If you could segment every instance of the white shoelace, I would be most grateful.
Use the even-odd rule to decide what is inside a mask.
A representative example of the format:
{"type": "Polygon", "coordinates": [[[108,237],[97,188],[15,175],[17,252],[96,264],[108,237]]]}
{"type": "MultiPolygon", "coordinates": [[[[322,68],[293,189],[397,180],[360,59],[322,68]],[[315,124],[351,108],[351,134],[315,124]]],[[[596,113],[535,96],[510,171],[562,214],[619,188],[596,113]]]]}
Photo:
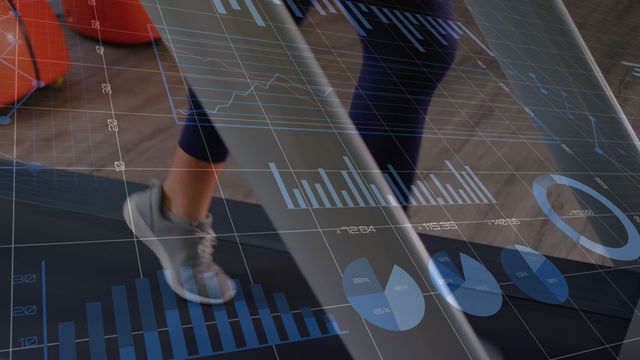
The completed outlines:
{"type": "Polygon", "coordinates": [[[198,230],[198,235],[202,237],[198,245],[197,249],[199,257],[199,266],[208,264],[212,261],[212,257],[215,250],[215,246],[217,243],[215,236],[211,233],[200,230],[198,230]]]}

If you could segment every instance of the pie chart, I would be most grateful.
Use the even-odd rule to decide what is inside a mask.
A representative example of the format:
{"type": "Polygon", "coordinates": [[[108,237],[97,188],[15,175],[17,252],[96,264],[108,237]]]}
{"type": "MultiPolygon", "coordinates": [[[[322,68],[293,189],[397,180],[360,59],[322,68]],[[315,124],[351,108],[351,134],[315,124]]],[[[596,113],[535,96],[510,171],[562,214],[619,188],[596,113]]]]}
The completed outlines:
{"type": "Polygon", "coordinates": [[[568,297],[568,286],[564,277],[557,267],[543,255],[532,249],[524,246],[517,245],[513,245],[505,248],[502,252],[501,258],[504,270],[516,286],[529,296],[539,301],[551,304],[560,304],[565,302],[568,297]]]}
{"type": "Polygon", "coordinates": [[[425,312],[425,304],[424,297],[420,288],[410,275],[405,272],[401,267],[394,265],[385,287],[383,288],[368,260],[363,257],[350,263],[345,269],[343,279],[343,290],[353,308],[368,322],[380,328],[392,331],[403,331],[411,329],[421,322],[425,312]]]}
{"type": "Polygon", "coordinates": [[[445,250],[432,255],[428,265],[430,278],[446,301],[463,312],[478,316],[490,316],[496,313],[501,308],[503,299],[501,290],[495,278],[484,265],[467,255],[460,253],[461,270],[458,269],[445,250]]]}

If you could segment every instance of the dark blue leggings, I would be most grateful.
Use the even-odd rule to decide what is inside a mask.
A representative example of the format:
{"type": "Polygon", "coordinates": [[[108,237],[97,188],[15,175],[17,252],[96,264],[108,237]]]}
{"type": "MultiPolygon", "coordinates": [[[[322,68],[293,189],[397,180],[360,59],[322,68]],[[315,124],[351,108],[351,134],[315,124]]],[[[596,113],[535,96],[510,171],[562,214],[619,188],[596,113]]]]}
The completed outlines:
{"type": "MultiPolygon", "coordinates": [[[[456,39],[451,36],[443,36],[448,44],[443,44],[426,32],[421,43],[426,52],[421,52],[407,41],[406,36],[395,26],[372,18],[373,30],[367,31],[367,37],[360,37],[363,51],[363,63],[350,108],[350,116],[380,168],[385,172],[391,164],[399,173],[407,186],[413,182],[415,167],[418,157],[426,114],[435,90],[455,59],[456,39]]],[[[206,162],[217,163],[226,160],[228,151],[216,129],[210,123],[205,111],[193,91],[188,89],[192,108],[183,130],[179,143],[182,150],[193,157],[206,162]]],[[[396,0],[379,3],[383,7],[393,6],[446,19],[454,18],[450,0],[396,0]]],[[[309,8],[310,0],[298,0],[305,12],[309,8]]],[[[304,19],[291,13],[298,24],[304,19]]]]}

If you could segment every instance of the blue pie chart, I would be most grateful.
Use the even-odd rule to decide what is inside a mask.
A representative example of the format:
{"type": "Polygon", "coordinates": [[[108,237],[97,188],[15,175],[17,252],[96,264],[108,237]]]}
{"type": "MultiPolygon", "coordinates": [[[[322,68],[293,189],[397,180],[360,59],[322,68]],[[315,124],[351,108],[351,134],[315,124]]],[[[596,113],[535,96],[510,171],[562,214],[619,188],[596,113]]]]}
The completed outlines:
{"type": "Polygon", "coordinates": [[[368,322],[380,328],[392,331],[403,331],[411,329],[420,323],[424,316],[425,310],[425,304],[424,297],[420,288],[410,275],[404,271],[400,266],[394,265],[385,287],[383,288],[368,260],[362,257],[350,263],[343,272],[343,290],[353,308],[368,322]]]}
{"type": "Polygon", "coordinates": [[[432,256],[428,265],[430,278],[446,301],[463,312],[477,316],[490,316],[498,312],[502,305],[503,298],[501,289],[495,278],[484,265],[467,255],[460,253],[461,270],[458,269],[446,251],[440,251],[432,256]]]}
{"type": "Polygon", "coordinates": [[[557,267],[543,255],[532,249],[524,246],[515,245],[504,248],[501,255],[502,264],[505,271],[513,283],[517,286],[525,293],[532,298],[545,303],[554,304],[559,304],[563,303],[567,300],[569,293],[568,286],[564,277],[557,267]]]}

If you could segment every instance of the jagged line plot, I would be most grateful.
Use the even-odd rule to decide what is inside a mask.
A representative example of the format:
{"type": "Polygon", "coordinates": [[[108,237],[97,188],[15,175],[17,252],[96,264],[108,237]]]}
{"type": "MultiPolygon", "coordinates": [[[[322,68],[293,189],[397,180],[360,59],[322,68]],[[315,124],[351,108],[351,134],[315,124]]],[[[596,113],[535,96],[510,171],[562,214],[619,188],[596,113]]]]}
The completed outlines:
{"type": "MultiPolygon", "coordinates": [[[[297,84],[284,75],[276,73],[270,78],[262,78],[255,76],[248,75],[254,81],[249,81],[250,86],[247,90],[241,91],[234,91],[227,102],[216,106],[215,110],[205,110],[209,114],[218,114],[222,108],[230,107],[238,96],[247,96],[252,93],[257,96],[256,88],[260,87],[267,90],[271,88],[272,84],[280,85],[290,90],[296,96],[315,105],[312,100],[303,98],[294,92],[291,87],[302,89],[322,97],[328,96],[334,89],[330,87],[321,91],[315,89],[309,86],[297,84]],[[278,78],[284,79],[284,82],[277,81],[278,78]]],[[[220,59],[213,57],[199,57],[188,51],[174,48],[173,52],[185,54],[203,62],[215,61],[231,71],[243,73],[245,71],[230,66],[220,59]]],[[[184,115],[191,114],[190,110],[177,109],[177,111],[184,115]]],[[[160,62],[159,53],[156,49],[156,54],[159,64],[160,62]]]]}
{"type": "MultiPolygon", "coordinates": [[[[246,96],[252,93],[257,96],[255,90],[257,86],[265,89],[269,89],[273,83],[289,88],[289,86],[306,90],[320,96],[325,97],[334,89],[331,87],[322,92],[316,90],[311,87],[297,84],[282,74],[275,74],[263,85],[266,81],[262,80],[249,81],[251,85],[247,91],[234,91],[231,96],[228,102],[220,105],[216,106],[215,110],[207,110],[207,113],[217,114],[222,108],[231,106],[237,96],[246,96]],[[277,78],[281,78],[287,82],[287,83],[276,82],[277,78]]],[[[242,70],[233,68],[228,65],[219,59],[211,57],[207,58],[198,57],[185,50],[177,50],[176,48],[175,53],[185,53],[203,62],[216,61],[232,71],[242,72],[242,70]]],[[[180,110],[179,111],[184,114],[188,114],[190,111],[180,110]]],[[[260,79],[257,76],[253,78],[260,79]]]]}
{"type": "MultiPolygon", "coordinates": [[[[571,106],[575,109],[574,111],[585,114],[589,120],[591,125],[591,129],[594,146],[593,150],[597,154],[603,156],[624,172],[640,180],[640,174],[632,171],[628,168],[604,152],[600,146],[600,141],[598,135],[598,120],[591,113],[582,111],[569,103],[569,96],[562,90],[561,94],[566,113],[565,116],[571,124],[575,118],[571,112],[571,106]]],[[[533,73],[529,73],[529,77],[533,80],[535,87],[544,95],[550,95],[549,91],[545,89],[544,85],[541,84],[533,73]]],[[[555,137],[535,116],[532,111],[527,108],[524,109],[528,114],[533,117],[535,121],[543,126],[544,128],[550,135],[555,137]]],[[[640,72],[640,65],[629,63],[622,61],[627,65],[634,65],[639,66],[636,70],[640,72]]],[[[521,78],[525,78],[522,75],[518,74],[521,78]]]]}

